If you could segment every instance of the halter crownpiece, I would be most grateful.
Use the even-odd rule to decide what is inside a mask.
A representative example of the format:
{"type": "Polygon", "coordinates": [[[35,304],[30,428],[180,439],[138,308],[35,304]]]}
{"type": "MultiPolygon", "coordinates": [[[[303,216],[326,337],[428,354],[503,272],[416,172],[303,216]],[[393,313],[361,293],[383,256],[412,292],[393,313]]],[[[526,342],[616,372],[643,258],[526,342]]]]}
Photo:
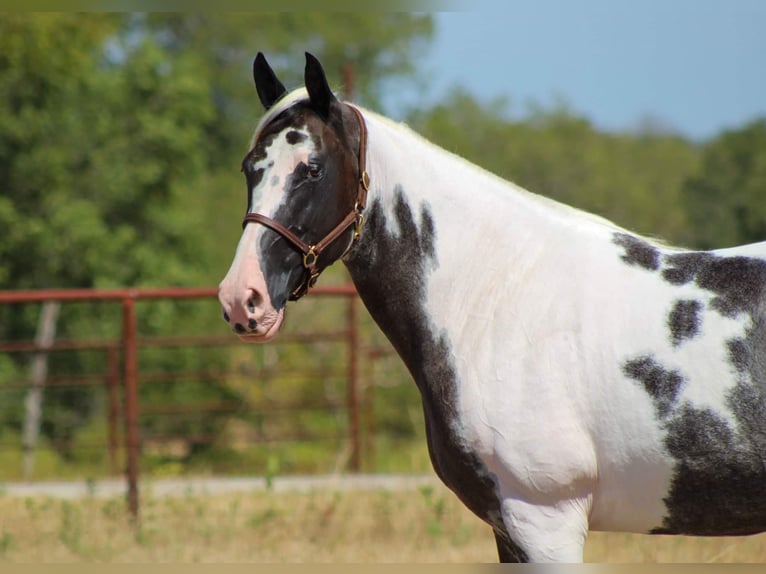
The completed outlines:
{"type": "Polygon", "coordinates": [[[280,235],[301,252],[303,256],[302,264],[306,272],[304,279],[287,298],[292,301],[296,301],[306,294],[315,284],[323,269],[318,268],[317,264],[320,254],[353,225],[354,231],[351,242],[341,257],[350,249],[359,237],[365,220],[364,214],[370,182],[369,176],[365,168],[366,164],[367,131],[364,119],[360,111],[354,106],[346,104],[354,113],[359,123],[360,135],[358,163],[359,167],[359,174],[356,200],[353,209],[346,217],[318,242],[314,244],[308,244],[283,225],[268,216],[256,213],[249,213],[244,217],[242,225],[243,229],[250,222],[259,223],[271,229],[280,235]]]}

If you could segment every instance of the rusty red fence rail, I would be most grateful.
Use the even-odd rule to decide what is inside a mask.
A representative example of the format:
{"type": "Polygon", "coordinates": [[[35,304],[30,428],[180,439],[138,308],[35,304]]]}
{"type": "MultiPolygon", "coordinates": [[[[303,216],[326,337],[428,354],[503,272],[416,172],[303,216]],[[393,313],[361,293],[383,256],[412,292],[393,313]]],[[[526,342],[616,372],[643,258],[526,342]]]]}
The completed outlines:
{"type": "MultiPolygon", "coordinates": [[[[111,466],[115,470],[118,465],[116,457],[118,434],[117,421],[122,410],[125,460],[124,470],[127,484],[127,502],[131,514],[137,518],[139,511],[139,494],[138,487],[141,438],[139,434],[139,349],[145,346],[215,346],[239,344],[235,336],[159,337],[143,339],[139,337],[135,303],[146,300],[213,299],[218,295],[215,288],[128,288],[124,289],[55,289],[31,291],[0,291],[0,305],[56,302],[86,302],[109,301],[121,304],[121,333],[118,341],[63,340],[54,342],[43,349],[32,341],[0,341],[0,352],[17,353],[30,353],[93,349],[105,351],[109,360],[106,378],[108,393],[108,442],[111,466]],[[122,409],[119,395],[122,386],[122,409]]],[[[312,292],[313,297],[341,297],[347,301],[346,329],[321,335],[326,339],[345,341],[348,347],[346,405],[349,418],[348,425],[351,448],[349,467],[353,472],[361,469],[360,374],[358,316],[358,298],[353,285],[316,287],[312,292]]],[[[48,378],[46,385],[69,384],[99,384],[105,375],[98,374],[58,380],[55,376],[48,378]]],[[[167,407],[147,406],[147,412],[175,412],[194,411],[195,405],[176,405],[167,407]]],[[[230,411],[239,408],[235,402],[223,402],[216,405],[205,405],[206,410],[230,411]]],[[[310,341],[318,335],[309,333],[291,335],[292,339],[310,341]]],[[[190,373],[165,373],[164,377],[188,377],[190,373]]]]}

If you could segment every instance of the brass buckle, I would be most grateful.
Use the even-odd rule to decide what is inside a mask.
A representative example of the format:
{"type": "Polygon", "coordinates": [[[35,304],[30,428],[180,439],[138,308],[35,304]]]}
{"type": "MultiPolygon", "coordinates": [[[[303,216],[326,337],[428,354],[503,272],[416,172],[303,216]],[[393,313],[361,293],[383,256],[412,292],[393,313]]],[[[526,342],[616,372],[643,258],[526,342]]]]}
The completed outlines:
{"type": "Polygon", "coordinates": [[[362,187],[366,192],[369,191],[370,178],[366,170],[361,173],[360,183],[362,187]]]}
{"type": "Polygon", "coordinates": [[[315,246],[312,245],[307,252],[303,254],[303,264],[304,268],[309,269],[316,264],[318,257],[315,251],[315,246]]]}

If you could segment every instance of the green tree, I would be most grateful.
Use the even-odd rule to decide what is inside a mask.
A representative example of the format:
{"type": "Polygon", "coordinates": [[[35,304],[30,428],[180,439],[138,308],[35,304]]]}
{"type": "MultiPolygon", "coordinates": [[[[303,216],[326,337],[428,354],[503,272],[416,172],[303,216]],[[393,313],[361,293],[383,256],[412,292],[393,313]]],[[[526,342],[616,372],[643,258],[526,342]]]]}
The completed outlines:
{"type": "Polygon", "coordinates": [[[691,144],[674,134],[659,132],[612,134],[598,131],[587,119],[576,114],[562,103],[549,108],[537,106],[520,119],[512,120],[507,117],[508,103],[502,99],[483,103],[463,90],[456,90],[432,109],[415,112],[410,119],[416,129],[440,145],[531,191],[606,217],[618,224],[641,232],[675,241],[686,240],[687,223],[680,195],[681,183],[697,168],[697,151],[691,144]]]}
{"type": "Polygon", "coordinates": [[[151,38],[129,47],[116,36],[121,19],[96,15],[13,16],[3,19],[0,34],[0,169],[4,189],[0,199],[0,224],[7,232],[0,245],[0,283],[6,288],[37,287],[95,287],[188,282],[202,242],[189,233],[186,225],[192,216],[185,204],[185,187],[204,170],[205,127],[212,117],[208,87],[196,81],[195,62],[181,56],[170,62],[151,38]],[[108,59],[107,48],[120,53],[116,61],[108,59]]]}
{"type": "MultiPolygon", "coordinates": [[[[252,130],[262,112],[251,79],[251,61],[257,50],[264,50],[289,87],[301,84],[304,48],[322,57],[335,86],[341,86],[342,69],[348,63],[354,64],[356,96],[374,105],[384,78],[406,75],[414,70],[413,47],[430,36],[432,19],[425,15],[391,14],[268,14],[8,14],[0,19],[0,280],[0,288],[164,286],[214,284],[226,271],[238,234],[246,190],[238,168],[252,130]]],[[[96,399],[88,389],[48,389],[45,428],[50,437],[69,439],[91,418],[96,399]]],[[[59,318],[58,336],[118,337],[119,314],[95,305],[65,306],[59,318]]],[[[193,313],[187,303],[140,305],[141,334],[173,333],[179,323],[187,330],[213,323],[224,329],[217,312],[204,317],[193,313]]],[[[141,387],[145,401],[225,400],[237,394],[224,384],[183,383],[141,387]]],[[[0,308],[0,339],[32,339],[38,309],[32,305],[0,308]]],[[[142,367],[180,371],[216,365],[221,353],[192,352],[142,357],[142,367]]],[[[51,372],[62,374],[103,370],[102,361],[83,352],[59,359],[52,356],[51,372]]],[[[209,434],[212,420],[197,424],[168,422],[163,428],[167,432],[209,434]]],[[[27,368],[23,361],[0,357],[0,379],[18,376],[27,368]]],[[[7,409],[4,422],[18,427],[20,409],[7,409]]]]}
{"type": "MultiPolygon", "coordinates": [[[[207,246],[202,235],[189,232],[200,227],[201,214],[188,208],[186,189],[205,170],[205,125],[213,118],[209,87],[196,81],[196,62],[182,55],[170,61],[156,42],[146,36],[135,41],[121,33],[125,19],[118,15],[7,15],[0,23],[0,175],[3,185],[0,197],[0,283],[3,288],[100,287],[143,285],[194,284],[207,246]]],[[[67,440],[89,418],[95,398],[89,388],[49,388],[49,404],[43,428],[49,436],[67,440]]],[[[89,306],[67,306],[60,315],[58,332],[61,337],[80,335],[115,337],[119,318],[89,306]]],[[[34,306],[14,306],[1,309],[0,339],[32,338],[37,310],[34,306]]],[[[80,371],[92,372],[99,361],[84,352],[53,360],[51,372],[62,374],[80,371]]],[[[178,318],[155,313],[142,319],[156,330],[161,316],[168,322],[178,318]]],[[[24,365],[17,363],[10,371],[19,371],[24,365]]],[[[178,305],[176,314],[183,314],[184,305],[178,305]]]]}
{"type": "Polygon", "coordinates": [[[688,179],[683,186],[683,193],[691,222],[695,231],[694,244],[700,248],[712,248],[730,246],[766,240],[766,212],[763,208],[766,197],[766,119],[755,120],[739,129],[726,131],[706,144],[703,148],[701,166],[698,172],[688,179]]]}

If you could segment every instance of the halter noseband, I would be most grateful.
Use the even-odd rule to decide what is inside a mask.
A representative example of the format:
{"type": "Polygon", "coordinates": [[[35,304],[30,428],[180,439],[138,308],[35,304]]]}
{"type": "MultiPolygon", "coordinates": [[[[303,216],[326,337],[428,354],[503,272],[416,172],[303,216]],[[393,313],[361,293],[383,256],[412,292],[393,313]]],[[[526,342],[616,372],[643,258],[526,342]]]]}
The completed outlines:
{"type": "Polygon", "coordinates": [[[249,222],[259,223],[278,233],[302,253],[305,275],[303,280],[287,299],[296,301],[308,292],[315,284],[323,269],[318,268],[317,264],[320,254],[354,224],[355,227],[352,242],[347,249],[359,238],[364,221],[364,213],[370,181],[369,176],[365,169],[366,163],[367,129],[364,119],[360,111],[354,106],[346,104],[354,113],[358,119],[360,130],[359,157],[359,174],[357,196],[353,209],[343,220],[318,242],[314,244],[308,244],[283,225],[271,218],[257,213],[247,213],[242,224],[243,230],[249,222]]]}

